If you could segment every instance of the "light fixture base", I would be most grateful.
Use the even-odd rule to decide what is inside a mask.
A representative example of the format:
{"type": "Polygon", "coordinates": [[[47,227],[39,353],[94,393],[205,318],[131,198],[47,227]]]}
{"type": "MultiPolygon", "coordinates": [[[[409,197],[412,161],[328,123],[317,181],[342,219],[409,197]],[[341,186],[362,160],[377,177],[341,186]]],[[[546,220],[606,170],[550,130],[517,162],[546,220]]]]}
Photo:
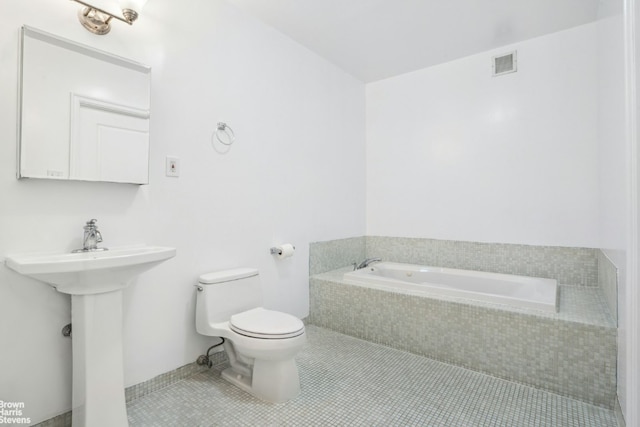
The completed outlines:
{"type": "Polygon", "coordinates": [[[86,7],[78,11],[78,18],[83,27],[94,34],[103,35],[108,34],[111,28],[110,23],[111,17],[104,15],[95,9],[88,7],[86,7]]]}

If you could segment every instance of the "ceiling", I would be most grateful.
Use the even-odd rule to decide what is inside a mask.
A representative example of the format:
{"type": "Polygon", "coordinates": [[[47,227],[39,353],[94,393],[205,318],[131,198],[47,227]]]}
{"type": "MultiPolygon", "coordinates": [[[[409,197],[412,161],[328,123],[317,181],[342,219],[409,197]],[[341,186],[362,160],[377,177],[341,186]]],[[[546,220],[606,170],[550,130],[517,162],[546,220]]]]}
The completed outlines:
{"type": "Polygon", "coordinates": [[[598,0],[227,0],[315,52],[362,81],[370,82],[412,71],[520,41],[595,21],[597,16],[598,0]]]}

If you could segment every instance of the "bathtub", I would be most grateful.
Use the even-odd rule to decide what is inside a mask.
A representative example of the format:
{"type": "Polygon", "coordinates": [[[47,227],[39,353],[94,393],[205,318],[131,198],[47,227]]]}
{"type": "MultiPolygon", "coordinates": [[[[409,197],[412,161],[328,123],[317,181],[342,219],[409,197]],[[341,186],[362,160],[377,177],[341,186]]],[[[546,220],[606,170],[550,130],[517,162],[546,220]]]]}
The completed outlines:
{"type": "Polygon", "coordinates": [[[533,309],[556,313],[558,305],[558,288],[556,280],[550,279],[456,269],[424,266],[391,262],[380,262],[363,269],[345,273],[342,280],[348,284],[411,295],[428,296],[443,296],[508,305],[513,307],[533,309]]]}

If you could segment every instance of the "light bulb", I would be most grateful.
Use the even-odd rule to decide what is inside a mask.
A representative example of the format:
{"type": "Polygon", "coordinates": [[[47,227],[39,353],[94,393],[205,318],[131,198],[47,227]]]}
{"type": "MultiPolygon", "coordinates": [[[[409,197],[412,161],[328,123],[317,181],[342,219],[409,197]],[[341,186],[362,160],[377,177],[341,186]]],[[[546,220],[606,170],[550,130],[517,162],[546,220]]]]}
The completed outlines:
{"type": "Polygon", "coordinates": [[[123,10],[131,10],[139,14],[144,6],[146,4],[147,0],[120,0],[120,8],[123,10]]]}

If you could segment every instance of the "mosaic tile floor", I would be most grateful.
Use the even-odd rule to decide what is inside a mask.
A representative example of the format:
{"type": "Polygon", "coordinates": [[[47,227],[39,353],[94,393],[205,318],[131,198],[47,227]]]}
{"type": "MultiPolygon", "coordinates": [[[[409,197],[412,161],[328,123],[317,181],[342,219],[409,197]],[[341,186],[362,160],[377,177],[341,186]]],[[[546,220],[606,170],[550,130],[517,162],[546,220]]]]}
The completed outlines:
{"type": "Polygon", "coordinates": [[[297,399],[283,404],[266,404],[232,386],[218,376],[223,366],[218,366],[131,402],[128,406],[130,426],[393,426],[416,426],[477,427],[484,426],[527,427],[532,426],[617,427],[614,412],[529,387],[509,382],[340,334],[309,324],[307,345],[297,358],[300,370],[302,393],[297,399]]]}

